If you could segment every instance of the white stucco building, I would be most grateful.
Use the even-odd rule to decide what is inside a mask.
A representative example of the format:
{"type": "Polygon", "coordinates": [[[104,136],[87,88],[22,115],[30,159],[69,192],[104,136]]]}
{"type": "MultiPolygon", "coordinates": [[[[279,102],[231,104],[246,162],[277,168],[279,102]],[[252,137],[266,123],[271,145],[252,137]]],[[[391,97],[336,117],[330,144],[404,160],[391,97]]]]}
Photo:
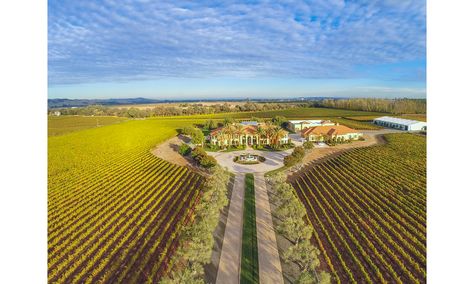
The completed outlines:
{"type": "Polygon", "coordinates": [[[425,122],[393,117],[385,116],[378,118],[374,119],[374,124],[385,127],[391,128],[408,131],[426,131],[427,129],[427,123],[425,122]]]}
{"type": "Polygon", "coordinates": [[[289,120],[288,126],[288,130],[289,129],[294,132],[301,131],[305,129],[317,126],[331,126],[335,125],[335,123],[328,120],[289,120]]]}

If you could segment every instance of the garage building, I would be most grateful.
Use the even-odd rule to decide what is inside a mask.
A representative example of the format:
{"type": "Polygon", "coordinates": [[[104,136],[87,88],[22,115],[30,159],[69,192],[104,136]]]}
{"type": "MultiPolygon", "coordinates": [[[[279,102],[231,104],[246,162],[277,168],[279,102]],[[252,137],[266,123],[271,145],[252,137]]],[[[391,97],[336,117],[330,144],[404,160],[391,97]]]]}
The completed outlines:
{"type": "Polygon", "coordinates": [[[385,116],[378,118],[374,119],[374,124],[385,127],[391,128],[408,131],[426,131],[427,127],[427,123],[425,122],[393,117],[385,116]]]}

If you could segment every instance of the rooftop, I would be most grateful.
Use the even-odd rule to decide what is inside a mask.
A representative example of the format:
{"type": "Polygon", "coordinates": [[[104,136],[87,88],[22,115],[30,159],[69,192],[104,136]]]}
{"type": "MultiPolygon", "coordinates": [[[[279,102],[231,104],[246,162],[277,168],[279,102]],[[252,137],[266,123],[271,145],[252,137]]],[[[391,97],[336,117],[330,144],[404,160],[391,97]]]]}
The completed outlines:
{"type": "Polygon", "coordinates": [[[374,119],[374,121],[376,120],[381,121],[398,124],[404,125],[408,125],[420,123],[426,123],[421,121],[406,119],[393,117],[385,116],[383,117],[382,117],[374,119]]]}
{"type": "Polygon", "coordinates": [[[240,123],[240,124],[245,125],[252,125],[257,126],[258,124],[258,122],[256,121],[243,121],[241,122],[240,123]]]}
{"type": "Polygon", "coordinates": [[[294,124],[303,123],[320,123],[323,121],[321,120],[289,120],[289,122],[294,124]]]}
{"type": "Polygon", "coordinates": [[[310,134],[321,135],[334,135],[332,134],[338,135],[342,135],[352,133],[360,133],[356,130],[343,125],[335,125],[333,126],[317,126],[305,129],[301,132],[302,136],[306,136],[310,134]]]}

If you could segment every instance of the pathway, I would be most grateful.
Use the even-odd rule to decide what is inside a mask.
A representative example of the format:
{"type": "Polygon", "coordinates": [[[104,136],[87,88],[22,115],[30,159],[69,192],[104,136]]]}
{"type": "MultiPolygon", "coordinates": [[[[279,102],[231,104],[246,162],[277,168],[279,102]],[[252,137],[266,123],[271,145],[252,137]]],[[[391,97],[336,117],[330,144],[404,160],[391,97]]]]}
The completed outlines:
{"type": "Polygon", "coordinates": [[[263,173],[256,173],[254,176],[254,182],[256,198],[256,217],[257,231],[258,247],[259,269],[259,279],[261,284],[274,283],[284,283],[282,274],[282,270],[280,260],[272,219],[270,206],[265,179],[263,173]]]}
{"type": "Polygon", "coordinates": [[[240,281],[240,264],[242,244],[243,207],[244,187],[244,173],[240,173],[235,176],[234,186],[230,203],[221,254],[217,275],[216,283],[221,283],[238,284],[240,281]]]}

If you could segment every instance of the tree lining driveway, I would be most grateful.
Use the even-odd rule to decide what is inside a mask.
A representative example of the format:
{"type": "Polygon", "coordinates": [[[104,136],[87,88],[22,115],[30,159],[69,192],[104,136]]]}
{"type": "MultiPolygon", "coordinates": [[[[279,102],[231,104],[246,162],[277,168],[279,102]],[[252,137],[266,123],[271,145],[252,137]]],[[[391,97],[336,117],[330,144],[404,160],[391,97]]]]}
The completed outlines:
{"type": "Polygon", "coordinates": [[[279,168],[283,166],[283,161],[284,157],[290,155],[293,150],[294,149],[290,149],[282,151],[261,151],[251,149],[253,150],[247,150],[228,152],[208,152],[208,154],[216,158],[217,162],[224,168],[232,172],[237,173],[262,173],[274,170],[279,168]],[[239,155],[248,153],[263,156],[265,159],[265,161],[258,164],[249,165],[245,165],[234,162],[233,158],[239,155]]]}

